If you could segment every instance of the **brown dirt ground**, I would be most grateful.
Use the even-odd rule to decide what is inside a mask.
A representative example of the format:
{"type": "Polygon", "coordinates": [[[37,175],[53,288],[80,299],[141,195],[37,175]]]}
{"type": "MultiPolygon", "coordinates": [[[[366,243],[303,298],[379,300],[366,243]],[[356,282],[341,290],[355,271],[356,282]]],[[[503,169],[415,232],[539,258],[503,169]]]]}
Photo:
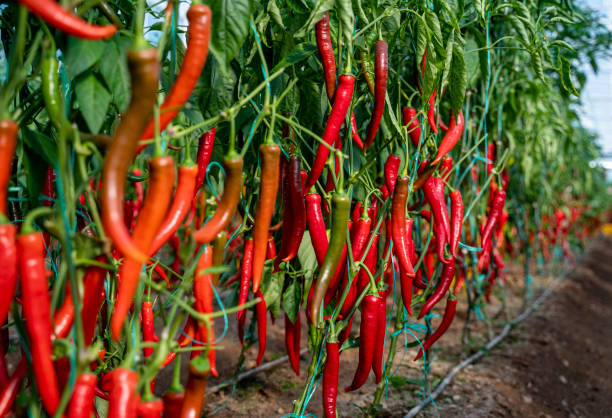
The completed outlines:
{"type": "MultiPolygon", "coordinates": [[[[469,417],[513,416],[525,417],[612,417],[612,332],[610,328],[612,315],[612,238],[601,236],[589,249],[578,267],[555,290],[533,314],[512,331],[508,337],[485,357],[457,374],[438,399],[436,408],[430,405],[418,416],[469,417]]],[[[207,395],[206,414],[221,417],[249,416],[256,417],[281,416],[292,411],[292,402],[299,397],[310,358],[308,354],[301,358],[302,377],[296,377],[286,363],[239,382],[233,394],[230,387],[207,395]]],[[[452,328],[441,341],[429,377],[430,389],[455,365],[487,342],[486,335],[496,335],[502,328],[506,319],[514,317],[524,309],[523,302],[524,289],[522,267],[510,266],[505,290],[507,295],[505,308],[495,297],[487,309],[490,316],[498,316],[490,330],[480,321],[471,321],[468,327],[467,347],[460,342],[466,319],[465,300],[460,300],[458,314],[452,328]]],[[[401,416],[420,401],[422,395],[414,381],[422,378],[422,364],[412,362],[416,349],[404,349],[401,338],[387,399],[383,396],[382,407],[377,416],[401,416]]],[[[219,379],[211,379],[209,385],[213,387],[233,375],[240,349],[232,316],[229,331],[218,354],[219,379]]],[[[361,389],[351,393],[339,392],[338,411],[340,416],[358,416],[362,414],[359,407],[367,406],[372,402],[375,385],[371,378],[361,389]]],[[[283,320],[269,326],[268,346],[263,363],[284,355],[283,320]]],[[[339,388],[350,384],[357,362],[357,350],[349,350],[341,355],[339,388]]],[[[538,295],[560,272],[537,276],[534,285],[534,296],[538,295]]],[[[320,387],[308,404],[306,413],[322,416],[320,387]]],[[[169,382],[170,366],[158,377],[156,391],[162,392],[169,382]]],[[[247,369],[254,367],[255,346],[248,353],[247,369]]],[[[306,326],[302,326],[302,347],[307,344],[306,326]]],[[[217,333],[222,332],[222,323],[218,323],[217,333]]],[[[358,325],[354,324],[353,331],[358,330],[358,325]]]]}

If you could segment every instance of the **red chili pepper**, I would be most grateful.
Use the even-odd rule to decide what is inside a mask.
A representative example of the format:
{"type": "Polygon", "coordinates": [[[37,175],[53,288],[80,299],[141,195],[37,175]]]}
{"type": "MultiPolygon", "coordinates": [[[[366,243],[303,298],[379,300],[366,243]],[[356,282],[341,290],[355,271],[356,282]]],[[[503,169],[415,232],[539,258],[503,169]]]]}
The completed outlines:
{"type": "Polygon", "coordinates": [[[14,298],[17,284],[18,274],[18,254],[16,246],[16,235],[17,231],[15,225],[9,223],[0,225],[0,266],[2,266],[0,270],[0,283],[2,283],[2,292],[0,292],[0,323],[3,324],[7,318],[12,302],[14,298]]]}
{"type": "Polygon", "coordinates": [[[172,199],[172,203],[162,224],[159,228],[149,249],[149,255],[154,255],[176,232],[191,208],[194,194],[193,193],[198,172],[198,167],[194,165],[179,166],[176,191],[172,199]]]}
{"type": "Polygon", "coordinates": [[[263,293],[259,289],[255,295],[255,297],[262,299],[255,306],[255,311],[258,329],[258,335],[259,349],[256,363],[258,367],[263,359],[266,347],[267,317],[266,313],[267,309],[266,304],[263,293]]]}
{"type": "Polygon", "coordinates": [[[147,124],[155,106],[158,87],[159,69],[158,53],[156,47],[139,50],[130,50],[127,55],[132,89],[131,100],[128,110],[123,114],[111,145],[107,150],[102,175],[102,186],[100,199],[101,207],[101,218],[104,229],[114,244],[125,257],[141,262],[147,261],[146,253],[149,247],[139,249],[133,241],[128,230],[123,223],[123,203],[125,187],[125,179],[134,154],[138,145],[138,141],[147,124]]]}
{"type": "MultiPolygon", "coordinates": [[[[268,232],[274,211],[279,184],[280,156],[281,151],[279,146],[272,144],[264,144],[260,146],[261,162],[260,192],[255,214],[255,218],[253,232],[253,243],[252,264],[253,286],[254,293],[258,290],[261,282],[266,256],[268,237],[268,232]]],[[[293,193],[297,193],[296,189],[293,193]]]]}
{"type": "MultiPolygon", "coordinates": [[[[353,75],[340,75],[340,81],[333,103],[332,109],[327,121],[322,137],[323,141],[330,146],[334,143],[346,116],[352,98],[355,79],[353,75]]],[[[329,148],[319,143],[313,164],[307,180],[305,190],[310,190],[320,176],[325,166],[329,153],[329,148]]]]}
{"type": "Polygon", "coordinates": [[[225,229],[236,211],[238,204],[242,187],[242,178],[243,158],[235,152],[227,156],[224,161],[224,166],[226,175],[223,195],[213,216],[206,222],[202,228],[193,233],[194,239],[200,244],[206,244],[212,241],[221,230],[225,229]]]}
{"type": "Polygon", "coordinates": [[[164,402],[160,399],[155,399],[147,401],[139,400],[137,408],[137,414],[138,418],[161,418],[164,411],[164,402]]]}
{"type": "Polygon", "coordinates": [[[204,403],[208,373],[210,372],[210,367],[206,358],[206,357],[199,356],[191,359],[189,366],[189,373],[182,406],[180,417],[185,418],[200,418],[204,403]]]}
{"type": "MultiPolygon", "coordinates": [[[[412,276],[406,273],[400,263],[400,282],[402,298],[403,304],[409,315],[412,315],[411,305],[412,299],[412,285],[413,279],[411,278],[417,274],[415,274],[412,276]]],[[[405,228],[406,232],[404,236],[405,236],[408,255],[411,264],[412,266],[412,248],[414,245],[412,241],[412,230],[413,220],[409,218],[405,218],[405,228]]]]}
{"type": "Polygon", "coordinates": [[[10,412],[16,398],[21,388],[21,384],[28,370],[25,354],[22,351],[22,357],[16,368],[10,378],[6,386],[4,386],[0,395],[0,416],[4,417],[6,416],[10,416],[10,412]]]}
{"type": "Polygon", "coordinates": [[[300,313],[298,309],[297,317],[293,323],[285,312],[285,347],[292,367],[297,376],[299,376],[300,347],[301,329],[300,313]]]}
{"type": "Polygon", "coordinates": [[[506,195],[505,191],[501,190],[496,190],[490,205],[489,206],[489,212],[488,217],[486,222],[483,226],[481,233],[481,244],[482,248],[486,248],[490,246],[490,242],[491,236],[498,221],[502,213],[505,201],[506,195]]]}
{"type": "MultiPolygon", "coordinates": [[[[328,170],[327,175],[325,186],[325,192],[328,193],[335,190],[334,178],[332,175],[331,170],[328,170]]],[[[340,159],[337,154],[334,154],[334,172],[337,179],[340,170],[341,164],[340,159]]],[[[338,134],[335,141],[334,146],[335,149],[340,150],[342,149],[342,143],[341,138],[338,134]]],[[[326,212],[329,213],[329,209],[326,202],[325,203],[326,212]]]]}
{"type": "Polygon", "coordinates": [[[66,10],[62,8],[60,4],[52,0],[20,0],[18,1],[27,7],[29,11],[36,15],[50,25],[55,27],[69,35],[85,39],[105,39],[114,35],[117,29],[114,25],[107,25],[103,26],[93,25],[70,13],[66,10]]]}
{"type": "Polygon", "coordinates": [[[437,285],[433,293],[429,297],[424,304],[417,318],[420,319],[433,308],[446,293],[448,290],[454,277],[455,265],[454,260],[451,263],[443,265],[443,270],[441,276],[437,285]]]}
{"type": "Polygon", "coordinates": [[[329,244],[320,204],[321,202],[321,196],[315,193],[310,193],[305,197],[307,222],[311,240],[319,266],[321,265],[325,257],[329,244]]]}
{"type": "Polygon", "coordinates": [[[120,367],[113,370],[109,375],[111,382],[108,404],[107,418],[128,418],[135,417],[137,413],[138,396],[136,392],[136,388],[138,383],[138,373],[126,368],[120,367]]]}
{"type": "Polygon", "coordinates": [[[456,311],[457,299],[452,296],[448,298],[442,320],[437,330],[428,338],[420,349],[417,355],[413,361],[418,360],[423,354],[423,352],[428,350],[448,329],[452,323],[456,311]]]}
{"type": "MultiPolygon", "coordinates": [[[[359,261],[362,259],[370,230],[371,226],[371,219],[366,217],[362,217],[351,227],[350,234],[353,261],[359,261]]],[[[349,292],[341,308],[341,313],[345,319],[353,306],[357,297],[358,281],[359,269],[354,277],[350,277],[350,285],[349,292]]],[[[342,288],[342,294],[349,285],[349,280],[350,268],[347,268],[344,273],[342,288]]]]}
{"type": "Polygon", "coordinates": [[[385,182],[386,186],[390,193],[394,193],[395,186],[397,179],[398,174],[401,163],[401,158],[394,155],[390,154],[387,159],[384,166],[384,170],[385,182]]]}
{"type": "Polygon", "coordinates": [[[184,398],[184,392],[167,392],[163,397],[163,408],[164,406],[163,415],[164,418],[170,418],[179,417],[180,415],[184,398]]]}
{"type": "Polygon", "coordinates": [[[406,275],[414,277],[415,275],[413,267],[410,261],[406,237],[407,234],[406,229],[405,214],[406,202],[408,194],[409,176],[402,176],[397,181],[394,192],[393,197],[391,215],[391,234],[394,245],[394,252],[397,257],[401,267],[400,271],[406,275]]]}
{"type": "Polygon", "coordinates": [[[97,382],[97,376],[92,373],[82,373],[77,378],[74,385],[70,402],[67,411],[68,418],[90,418],[94,409],[95,389],[97,382]]]}
{"type": "MultiPolygon", "coordinates": [[[[251,276],[253,259],[254,243],[252,239],[247,239],[244,246],[244,253],[242,261],[239,290],[238,305],[242,305],[246,303],[248,298],[249,289],[251,282],[251,276]]],[[[242,321],[242,317],[246,315],[245,309],[240,309],[237,313],[237,319],[240,325],[242,321]]]]}
{"type": "Polygon", "coordinates": [[[200,189],[203,184],[206,177],[206,172],[211,159],[215,141],[216,128],[214,127],[202,135],[199,139],[196,162],[198,169],[194,191],[194,199],[196,194],[200,189]]]}
{"type": "Polygon", "coordinates": [[[22,307],[29,339],[34,376],[43,406],[50,415],[54,414],[59,404],[59,390],[56,375],[53,367],[51,339],[52,332],[50,310],[50,303],[47,288],[47,278],[49,274],[46,268],[45,258],[46,254],[42,233],[35,232],[21,235],[17,239],[17,249],[19,256],[19,269],[21,280],[21,295],[23,300],[22,307]]]}
{"type": "Polygon", "coordinates": [[[448,152],[450,152],[455,145],[461,137],[463,133],[464,125],[464,118],[461,110],[456,120],[453,112],[451,109],[450,117],[450,121],[448,130],[441,141],[435,158],[430,165],[434,166],[437,165],[448,152]]]}
{"type": "Polygon", "coordinates": [[[6,207],[7,203],[7,191],[11,175],[11,166],[15,150],[17,139],[18,126],[14,121],[3,119],[5,120],[0,120],[0,215],[7,215],[6,207]]]}
{"type": "MultiPolygon", "coordinates": [[[[151,162],[150,183],[141,213],[138,219],[132,235],[134,244],[139,251],[147,252],[157,232],[165,217],[170,201],[174,184],[174,163],[171,156],[154,157],[151,162]]],[[[119,272],[121,278],[119,285],[113,313],[111,319],[111,336],[115,341],[119,340],[124,321],[128,313],[139,282],[142,262],[128,257],[124,259],[119,272]]]]}
{"type": "MultiPolygon", "coordinates": [[[[194,287],[195,307],[198,312],[208,314],[213,313],[213,303],[212,274],[203,271],[212,267],[212,247],[206,246],[204,252],[198,261],[194,282],[194,287]]],[[[210,372],[214,377],[218,377],[218,373],[216,367],[216,351],[214,348],[214,336],[211,322],[210,328],[199,324],[198,331],[201,341],[208,343],[208,357],[210,372]]]]}
{"type": "MultiPolygon", "coordinates": [[[[210,8],[204,4],[192,4],[186,13],[189,24],[186,49],[180,70],[173,85],[160,108],[158,127],[160,133],[174,119],[189,98],[199,78],[206,61],[208,53],[212,15],[210,8]]],[[[154,121],[150,121],[140,139],[151,139],[155,133],[155,126],[154,121]]]]}
{"type": "MultiPolygon", "coordinates": [[[[372,242],[368,251],[365,257],[364,262],[367,268],[373,276],[375,275],[378,258],[378,243],[380,236],[377,232],[372,238],[372,242]]],[[[369,282],[369,276],[365,269],[361,269],[358,275],[358,279],[357,294],[359,294],[368,286],[369,282]]],[[[371,235],[368,236],[364,245],[364,251],[370,239],[371,235]]]]}
{"type": "Polygon", "coordinates": [[[324,366],[323,379],[322,385],[323,385],[322,399],[323,403],[323,410],[325,418],[336,418],[337,414],[336,409],[336,405],[338,386],[339,364],[339,345],[338,341],[332,340],[328,340],[326,344],[327,358],[324,366]]]}
{"type": "Polygon", "coordinates": [[[376,339],[374,349],[374,356],[372,366],[372,371],[374,372],[376,385],[381,381],[383,374],[383,362],[384,344],[386,329],[386,304],[384,292],[379,292],[381,296],[381,301],[379,302],[377,316],[377,322],[376,326],[377,330],[376,339]]]}
{"type": "Polygon", "coordinates": [[[425,197],[430,205],[434,217],[432,224],[436,235],[437,251],[439,260],[445,264],[450,263],[451,259],[444,258],[444,248],[450,237],[450,230],[448,213],[444,195],[444,183],[441,178],[435,177],[430,177],[424,184],[423,189],[425,197]]]}
{"type": "Polygon", "coordinates": [[[402,114],[403,124],[408,126],[409,134],[412,142],[415,147],[418,147],[420,141],[421,135],[421,129],[419,125],[419,121],[417,117],[417,110],[411,107],[411,108],[404,107],[402,110],[402,114]]]}
{"type": "MultiPolygon", "coordinates": [[[[290,219],[291,221],[283,225],[283,233],[289,227],[286,234],[283,234],[281,248],[276,263],[285,262],[289,261],[296,256],[304,234],[306,225],[306,213],[300,175],[300,158],[296,155],[291,156],[289,171],[289,192],[287,195],[288,200],[285,202],[290,206],[285,208],[285,212],[284,219],[290,219]]],[[[254,289],[255,292],[259,289],[254,289]]]]}
{"type": "Polygon", "coordinates": [[[440,177],[446,182],[447,182],[453,168],[453,161],[452,157],[448,156],[443,158],[440,166],[441,170],[440,171],[440,177]]]}
{"type": "MultiPolygon", "coordinates": [[[[155,340],[154,326],[153,303],[149,298],[144,298],[146,299],[142,302],[141,317],[141,325],[143,337],[143,342],[154,342],[155,340]]],[[[153,353],[153,347],[144,347],[143,352],[145,357],[150,357],[153,353]]]]}
{"type": "Polygon", "coordinates": [[[431,95],[428,100],[428,104],[427,117],[429,124],[434,134],[438,134],[438,132],[435,113],[435,102],[437,91],[435,87],[431,95]]]}
{"type": "MultiPolygon", "coordinates": [[[[89,346],[92,342],[95,334],[99,309],[104,299],[105,294],[104,283],[106,276],[106,270],[96,266],[89,266],[86,271],[82,282],[86,285],[83,297],[81,313],[81,319],[84,335],[85,344],[89,346]]],[[[106,261],[104,256],[98,256],[95,261],[102,262],[106,261]]]]}
{"type": "Polygon", "coordinates": [[[351,391],[360,388],[366,381],[373,363],[376,341],[378,334],[378,325],[379,305],[383,303],[383,299],[374,295],[368,295],[363,299],[361,307],[362,313],[360,326],[359,361],[356,372],[351,385],[345,388],[345,391],[351,391]]]}
{"type": "Polygon", "coordinates": [[[463,205],[462,198],[461,194],[459,190],[455,190],[450,193],[451,205],[451,226],[450,243],[450,251],[453,257],[457,257],[457,251],[459,240],[461,234],[463,219],[463,205]]]}
{"type": "Polygon", "coordinates": [[[383,40],[378,40],[375,45],[375,89],[374,106],[370,123],[368,127],[366,139],[364,147],[364,151],[371,146],[376,136],[382,117],[384,110],[387,83],[388,69],[388,46],[387,42],[383,40]]]}
{"type": "MultiPolygon", "coordinates": [[[[490,142],[488,143],[487,152],[487,160],[486,167],[487,177],[490,177],[494,166],[495,164],[495,157],[496,151],[495,142],[490,142]]],[[[495,183],[494,182],[493,180],[491,184],[495,183]]]]}

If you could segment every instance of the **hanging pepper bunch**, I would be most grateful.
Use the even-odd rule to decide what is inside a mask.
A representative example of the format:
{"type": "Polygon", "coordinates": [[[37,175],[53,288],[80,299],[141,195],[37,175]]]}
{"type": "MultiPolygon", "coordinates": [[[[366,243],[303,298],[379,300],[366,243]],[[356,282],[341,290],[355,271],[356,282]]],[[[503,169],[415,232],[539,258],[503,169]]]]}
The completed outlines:
{"type": "MultiPolygon", "coordinates": [[[[436,344],[453,324],[457,309],[467,309],[469,322],[479,306],[504,297],[508,257],[524,256],[527,277],[532,255],[555,261],[555,252],[571,260],[594,230],[606,202],[597,200],[603,180],[601,172],[564,153],[558,181],[548,172],[549,155],[537,155],[506,130],[530,121],[511,99],[522,96],[528,105],[557,95],[532,97],[517,88],[515,66],[505,57],[542,47],[490,49],[489,36],[518,43],[511,24],[491,30],[476,7],[430,9],[419,3],[378,6],[347,1],[319,2],[313,6],[264,1],[259,14],[248,0],[225,5],[193,0],[185,12],[172,0],[161,6],[144,1],[73,2],[70,10],[54,0],[18,0],[1,9],[4,54],[0,54],[7,75],[0,91],[0,320],[4,325],[0,348],[0,414],[87,417],[105,410],[108,417],[198,417],[207,411],[205,391],[212,380],[235,378],[252,360],[256,367],[273,357],[270,328],[282,327],[288,362],[303,386],[292,413],[304,416],[317,381],[322,378],[322,410],[325,417],[335,417],[343,391],[362,389],[372,375],[375,388],[371,411],[378,411],[400,349],[409,350],[427,371],[436,354],[436,344]],[[558,191],[557,200],[541,197],[532,181],[541,177],[545,195],[558,191]],[[409,326],[414,340],[399,348],[398,339],[409,326]],[[230,363],[223,350],[233,344],[241,354],[230,363]],[[340,367],[349,367],[352,381],[340,382],[340,367]],[[169,366],[174,370],[171,384],[158,377],[169,366]],[[342,361],[351,349],[359,353],[357,362],[342,361]]],[[[554,132],[568,149],[576,143],[575,124],[554,132]]],[[[532,82],[543,75],[540,55],[528,70],[532,82]]],[[[498,20],[507,19],[506,8],[486,5],[498,20]]],[[[570,108],[562,100],[548,108],[570,108]]]]}

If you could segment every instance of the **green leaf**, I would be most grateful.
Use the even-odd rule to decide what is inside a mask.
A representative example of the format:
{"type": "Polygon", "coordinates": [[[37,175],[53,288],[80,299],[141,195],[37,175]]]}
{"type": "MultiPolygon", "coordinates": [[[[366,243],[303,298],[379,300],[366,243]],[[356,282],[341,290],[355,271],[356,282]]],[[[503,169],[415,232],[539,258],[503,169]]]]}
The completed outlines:
{"type": "Polygon", "coordinates": [[[306,59],[312,55],[317,51],[317,47],[315,45],[308,43],[302,43],[295,46],[271,71],[272,74],[281,69],[288,67],[298,63],[306,59]]]}
{"type": "Polygon", "coordinates": [[[480,19],[484,22],[485,20],[485,16],[486,4],[485,0],[473,0],[473,4],[480,19]]]}
{"type": "Polygon", "coordinates": [[[522,21],[517,17],[513,15],[509,15],[508,18],[511,24],[519,35],[518,40],[527,48],[530,44],[530,39],[526,29],[522,21]]]}
{"type": "Polygon", "coordinates": [[[464,57],[466,64],[467,74],[468,86],[474,86],[479,75],[480,74],[479,69],[479,54],[475,51],[478,47],[476,43],[473,38],[469,38],[466,42],[466,52],[464,57]]]}
{"type": "Polygon", "coordinates": [[[99,133],[101,127],[106,115],[106,111],[111,100],[111,95],[104,86],[92,72],[79,78],[75,86],[75,92],[79,105],[80,111],[88,126],[91,132],[95,134],[99,133]]]}
{"type": "Polygon", "coordinates": [[[222,72],[217,60],[210,56],[200,78],[205,81],[201,84],[207,87],[200,87],[199,92],[199,107],[205,117],[211,117],[226,109],[233,103],[234,97],[234,89],[236,85],[237,75],[231,67],[226,73],[222,72]]]}
{"type": "Polygon", "coordinates": [[[230,62],[236,55],[244,43],[250,30],[250,23],[253,0],[211,0],[207,2],[211,8],[213,17],[212,22],[210,50],[218,61],[221,72],[225,74],[229,71],[230,62]]]}
{"type": "Polygon", "coordinates": [[[50,164],[46,157],[42,158],[39,148],[30,147],[26,138],[26,143],[24,146],[22,156],[22,162],[25,173],[25,178],[29,203],[31,208],[43,205],[40,196],[43,186],[47,168],[50,164]]]}
{"type": "Polygon", "coordinates": [[[449,90],[451,99],[451,106],[455,113],[456,116],[461,109],[465,96],[465,92],[467,85],[467,78],[466,65],[464,59],[464,47],[462,42],[454,42],[451,66],[449,90]]]}
{"type": "Polygon", "coordinates": [[[68,48],[66,52],[66,68],[69,79],[73,79],[78,75],[85,71],[95,64],[102,57],[107,43],[111,43],[113,41],[92,41],[84,40],[73,37],[68,37],[68,48]]]}
{"type": "Polygon", "coordinates": [[[283,309],[293,324],[296,321],[298,314],[302,298],[302,290],[300,282],[295,278],[287,287],[283,293],[282,304],[283,309]]]}
{"type": "Polygon", "coordinates": [[[579,98],[579,94],[573,83],[571,77],[571,65],[568,59],[560,55],[559,55],[558,59],[559,63],[559,76],[560,74],[562,84],[566,91],[567,91],[579,98]]]}
{"type": "Polygon", "coordinates": [[[454,28],[450,33],[448,38],[445,52],[446,58],[445,60],[443,73],[441,83],[441,90],[442,92],[448,83],[448,77],[450,73],[452,58],[453,54],[454,36],[454,28]]]}
{"type": "MultiPolygon", "coordinates": [[[[311,33],[317,22],[319,22],[325,13],[332,9],[337,0],[323,0],[321,1],[317,1],[315,6],[312,10],[306,22],[294,35],[294,37],[305,37],[309,33],[311,33]]],[[[297,1],[298,0],[293,0],[290,4],[297,1]]]]}
{"type": "Polygon", "coordinates": [[[443,54],[444,52],[443,38],[438,17],[431,9],[426,9],[424,17],[427,23],[428,28],[431,34],[431,40],[434,46],[439,54],[443,54]]]}
{"type": "Polygon", "coordinates": [[[112,100],[120,112],[125,111],[129,103],[130,95],[130,82],[125,55],[121,52],[120,47],[116,42],[108,42],[104,50],[104,59],[100,61],[99,70],[112,94],[112,100]]]}
{"type": "Polygon", "coordinates": [[[340,21],[345,45],[352,45],[352,42],[354,30],[355,19],[351,0],[337,0],[336,4],[339,21],[340,21]]]}
{"type": "Polygon", "coordinates": [[[310,279],[313,275],[317,267],[317,262],[313,247],[311,242],[311,238],[308,231],[306,231],[303,236],[302,241],[298,250],[298,258],[302,267],[305,272],[304,276],[306,280],[310,279]]]}
{"type": "Polygon", "coordinates": [[[40,133],[39,131],[31,130],[27,128],[22,128],[20,132],[24,133],[23,138],[25,143],[37,153],[46,163],[46,165],[54,165],[57,160],[57,153],[55,141],[49,137],[40,133]]]}
{"type": "Polygon", "coordinates": [[[268,310],[270,310],[277,316],[280,309],[281,292],[285,274],[284,271],[279,271],[273,274],[273,262],[269,259],[265,264],[262,277],[261,288],[266,304],[268,310]]]}
{"type": "Polygon", "coordinates": [[[576,52],[576,50],[568,43],[562,40],[555,40],[550,43],[550,47],[556,46],[557,47],[565,48],[573,52],[576,52]]]}
{"type": "Polygon", "coordinates": [[[424,18],[420,16],[417,16],[417,29],[416,52],[416,59],[419,71],[422,67],[422,64],[425,52],[427,48],[428,40],[428,33],[427,24],[424,18]]]}
{"type": "Polygon", "coordinates": [[[267,10],[273,21],[281,27],[284,28],[284,24],[282,20],[281,12],[275,0],[270,0],[268,4],[268,6],[267,10]]]}

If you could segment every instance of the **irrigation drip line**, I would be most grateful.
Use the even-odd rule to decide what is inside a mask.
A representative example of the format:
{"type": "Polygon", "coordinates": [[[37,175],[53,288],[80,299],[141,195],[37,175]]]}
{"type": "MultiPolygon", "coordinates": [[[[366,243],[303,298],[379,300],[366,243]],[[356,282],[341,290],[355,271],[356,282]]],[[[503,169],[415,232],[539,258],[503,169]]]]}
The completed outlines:
{"type": "MultiPolygon", "coordinates": [[[[524,320],[535,311],[538,307],[554,290],[558,284],[573,272],[580,263],[576,263],[572,268],[567,270],[554,280],[531,305],[507,324],[504,327],[500,333],[476,353],[461,362],[451,369],[431,394],[420,403],[413,407],[403,418],[411,418],[415,416],[426,406],[437,398],[451,381],[455,374],[482,357],[501,342],[510,332],[514,327],[524,320]]],[[[580,261],[583,261],[584,255],[580,261]]]]}

